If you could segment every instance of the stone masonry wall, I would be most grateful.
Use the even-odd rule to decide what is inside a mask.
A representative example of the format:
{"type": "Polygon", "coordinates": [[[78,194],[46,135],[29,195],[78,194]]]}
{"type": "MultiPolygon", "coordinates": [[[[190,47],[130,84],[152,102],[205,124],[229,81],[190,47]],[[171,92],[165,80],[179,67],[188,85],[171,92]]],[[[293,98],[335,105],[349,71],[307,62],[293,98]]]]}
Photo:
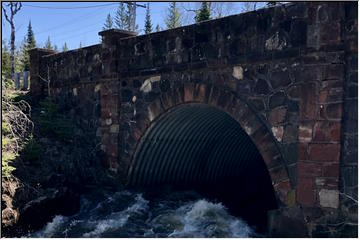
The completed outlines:
{"type": "MultiPolygon", "coordinates": [[[[357,3],[326,2],[308,3],[298,2],[208,21],[202,23],[136,37],[126,37],[121,33],[111,30],[106,34],[102,34],[102,44],[74,51],[42,57],[41,68],[48,64],[50,71],[54,95],[61,96],[63,102],[72,101],[65,104],[74,108],[74,114],[89,117],[86,121],[93,120],[101,140],[101,147],[104,153],[104,163],[110,175],[120,183],[125,183],[135,145],[154,117],[152,109],[165,109],[163,93],[173,92],[175,101],[177,97],[186,98],[185,85],[193,86],[192,92],[200,84],[231,92],[248,104],[268,128],[286,164],[293,191],[288,197],[289,206],[296,204],[304,207],[307,221],[311,222],[324,215],[331,214],[339,208],[339,191],[345,191],[353,196],[357,188],[357,130],[353,111],[357,111],[357,48],[357,3]],[[96,115],[88,106],[95,102],[99,108],[96,115]],[[139,132],[139,123],[143,129],[139,132]]],[[[227,96],[218,96],[219,102],[227,96]]]]}

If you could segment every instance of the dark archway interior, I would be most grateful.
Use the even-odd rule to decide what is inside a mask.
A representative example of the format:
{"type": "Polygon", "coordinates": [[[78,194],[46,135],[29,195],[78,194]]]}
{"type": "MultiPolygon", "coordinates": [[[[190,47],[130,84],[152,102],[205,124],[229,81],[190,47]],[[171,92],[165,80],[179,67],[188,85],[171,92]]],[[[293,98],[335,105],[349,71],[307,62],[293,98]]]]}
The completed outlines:
{"type": "Polygon", "coordinates": [[[234,215],[239,215],[251,225],[256,226],[258,231],[266,231],[267,211],[278,207],[276,199],[267,168],[260,154],[255,145],[236,120],[226,113],[214,107],[201,103],[182,105],[172,109],[160,117],[151,127],[143,137],[137,148],[129,174],[129,186],[152,187],[158,187],[162,185],[170,185],[185,188],[195,189],[210,197],[216,198],[224,203],[234,215]]]}

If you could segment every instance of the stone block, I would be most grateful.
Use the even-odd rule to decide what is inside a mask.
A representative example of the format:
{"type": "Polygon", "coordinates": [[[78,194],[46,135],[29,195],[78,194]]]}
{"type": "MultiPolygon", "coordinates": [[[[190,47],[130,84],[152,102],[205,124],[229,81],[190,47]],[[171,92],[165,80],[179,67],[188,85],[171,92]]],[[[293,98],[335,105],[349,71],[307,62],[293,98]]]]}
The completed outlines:
{"type": "Polygon", "coordinates": [[[319,192],[319,194],[320,206],[328,208],[338,208],[339,202],[339,191],[335,190],[321,189],[319,192]]]}
{"type": "Polygon", "coordinates": [[[278,142],[281,142],[283,137],[284,130],[283,126],[278,126],[276,127],[272,127],[271,129],[274,136],[278,142]]]}
{"type": "Polygon", "coordinates": [[[312,124],[305,124],[303,123],[299,125],[299,141],[302,142],[310,142],[312,139],[312,124]]]}
{"type": "Polygon", "coordinates": [[[298,152],[299,160],[308,160],[308,144],[306,143],[299,143],[298,146],[298,152]]]}
{"type": "Polygon", "coordinates": [[[341,119],[342,115],[342,104],[340,103],[333,103],[335,104],[330,104],[326,106],[326,116],[330,119],[341,119]]]}
{"type": "Polygon", "coordinates": [[[285,93],[280,91],[276,93],[271,96],[270,95],[269,102],[269,109],[271,109],[284,105],[286,98],[285,94],[283,94],[285,93]]]}
{"type": "MultiPolygon", "coordinates": [[[[296,125],[289,124],[285,126],[284,131],[283,138],[283,142],[288,143],[296,142],[298,139],[298,126],[296,125]]],[[[290,120],[289,122],[291,122],[290,120]]]]}
{"type": "Polygon", "coordinates": [[[309,237],[308,232],[307,226],[305,221],[305,217],[300,207],[293,207],[289,208],[283,208],[269,211],[268,216],[268,221],[269,237],[276,238],[294,238],[303,237],[301,238],[309,237]]]}
{"type": "Polygon", "coordinates": [[[327,140],[328,126],[328,122],[326,121],[319,121],[314,124],[314,141],[325,141],[327,140]]]}
{"type": "Polygon", "coordinates": [[[277,125],[285,122],[287,109],[285,108],[277,108],[279,109],[275,109],[270,112],[269,115],[268,120],[269,118],[269,124],[270,122],[271,126],[275,126],[277,125]]]}
{"type": "Polygon", "coordinates": [[[298,176],[301,177],[321,177],[322,175],[322,165],[318,163],[314,163],[310,162],[299,161],[297,165],[298,167],[298,176]]]}
{"type": "Polygon", "coordinates": [[[303,206],[314,206],[316,199],[314,189],[314,182],[313,178],[309,178],[299,177],[298,180],[296,196],[297,198],[297,202],[303,206]]]}
{"type": "Polygon", "coordinates": [[[337,162],[339,161],[340,153],[340,144],[322,143],[313,143],[309,144],[309,159],[313,161],[328,162],[337,162]]]}

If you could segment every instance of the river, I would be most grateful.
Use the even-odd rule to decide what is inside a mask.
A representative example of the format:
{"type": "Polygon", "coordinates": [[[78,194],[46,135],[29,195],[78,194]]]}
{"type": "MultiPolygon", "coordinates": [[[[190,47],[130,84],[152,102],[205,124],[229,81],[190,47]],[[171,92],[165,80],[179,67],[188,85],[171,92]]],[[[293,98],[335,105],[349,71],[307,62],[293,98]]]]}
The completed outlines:
{"type": "Polygon", "coordinates": [[[194,191],[176,191],[157,193],[149,192],[129,191],[125,190],[114,193],[102,191],[81,196],[80,210],[75,214],[71,216],[67,216],[57,215],[40,230],[31,234],[27,237],[118,237],[250,237],[259,236],[241,218],[232,216],[224,205],[220,202],[205,198],[200,194],[194,191]]]}

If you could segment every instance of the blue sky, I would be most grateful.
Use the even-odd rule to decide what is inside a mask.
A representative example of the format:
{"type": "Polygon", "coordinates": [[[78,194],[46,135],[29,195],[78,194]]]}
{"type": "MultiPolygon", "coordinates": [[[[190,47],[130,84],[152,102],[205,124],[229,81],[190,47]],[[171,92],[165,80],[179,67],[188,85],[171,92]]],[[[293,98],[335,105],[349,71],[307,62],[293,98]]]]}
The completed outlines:
{"type": "MultiPolygon", "coordinates": [[[[114,16],[118,6],[118,2],[24,2],[22,8],[15,17],[16,33],[16,44],[18,47],[26,35],[27,27],[30,19],[32,25],[38,47],[43,47],[48,36],[50,36],[51,42],[61,48],[65,42],[70,49],[78,48],[81,42],[83,47],[99,43],[100,39],[98,33],[102,28],[108,13],[114,16]],[[79,7],[92,7],[90,8],[77,8],[79,7]],[[56,8],[67,8],[65,9],[54,9],[56,8]]],[[[168,2],[150,2],[150,9],[153,28],[158,24],[163,28],[165,28],[164,20],[167,14],[168,2]]],[[[178,3],[179,7],[182,12],[184,17],[183,21],[185,25],[193,23],[193,13],[185,11],[185,9],[196,9],[200,3],[178,3]]],[[[225,15],[234,14],[244,11],[244,3],[236,2],[238,3],[228,3],[223,6],[223,11],[225,15]]],[[[10,40],[10,26],[2,14],[2,39],[10,40]]],[[[139,26],[139,29],[143,29],[145,14],[145,9],[137,7],[137,17],[136,21],[139,26]]],[[[258,3],[257,7],[261,7],[265,3],[258,3]]],[[[138,4],[146,5],[146,2],[138,2],[138,4]]],[[[139,34],[144,34],[141,30],[139,34]]]]}

